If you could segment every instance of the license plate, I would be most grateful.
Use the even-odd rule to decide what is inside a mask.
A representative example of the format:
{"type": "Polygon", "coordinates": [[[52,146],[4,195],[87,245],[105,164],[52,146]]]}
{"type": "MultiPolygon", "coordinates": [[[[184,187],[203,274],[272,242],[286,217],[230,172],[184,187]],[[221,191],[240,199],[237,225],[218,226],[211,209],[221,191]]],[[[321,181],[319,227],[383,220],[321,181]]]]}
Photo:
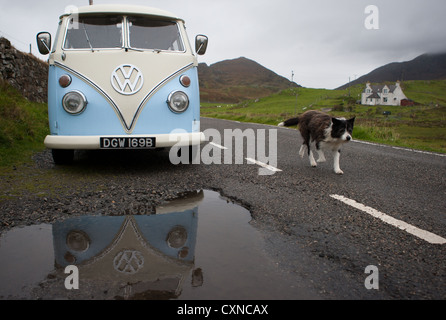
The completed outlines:
{"type": "Polygon", "coordinates": [[[115,137],[117,138],[110,137],[105,138],[100,138],[100,148],[103,149],[151,149],[156,147],[156,138],[140,137],[115,137]]]}

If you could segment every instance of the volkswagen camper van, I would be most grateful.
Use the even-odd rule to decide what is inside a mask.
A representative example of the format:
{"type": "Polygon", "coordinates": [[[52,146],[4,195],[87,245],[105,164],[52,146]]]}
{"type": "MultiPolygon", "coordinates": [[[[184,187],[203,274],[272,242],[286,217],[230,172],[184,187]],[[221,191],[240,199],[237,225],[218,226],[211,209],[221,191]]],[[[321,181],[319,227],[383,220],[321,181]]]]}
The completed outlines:
{"type": "Polygon", "coordinates": [[[175,146],[183,147],[199,145],[204,139],[204,135],[200,130],[200,104],[197,55],[205,54],[208,38],[203,35],[196,36],[194,51],[187,37],[184,20],[171,13],[153,8],[125,5],[93,5],[78,8],[61,16],[57,33],[53,42],[49,32],[41,32],[36,36],[40,54],[49,54],[48,101],[48,110],[50,133],[44,141],[46,147],[52,149],[54,162],[60,164],[73,161],[74,150],[103,149],[142,149],[163,148],[175,146]]]}

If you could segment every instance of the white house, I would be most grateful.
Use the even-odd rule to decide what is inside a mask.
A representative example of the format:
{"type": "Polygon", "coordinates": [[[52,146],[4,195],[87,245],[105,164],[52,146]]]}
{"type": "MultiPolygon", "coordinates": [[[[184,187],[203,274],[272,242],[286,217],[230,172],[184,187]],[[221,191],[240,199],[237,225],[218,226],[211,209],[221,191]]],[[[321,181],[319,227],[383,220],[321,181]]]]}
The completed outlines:
{"type": "Polygon", "coordinates": [[[362,94],[361,100],[361,104],[366,105],[385,105],[400,106],[402,100],[408,100],[408,99],[403,92],[400,86],[400,82],[398,80],[395,85],[372,85],[369,83],[366,84],[366,87],[362,94]]]}

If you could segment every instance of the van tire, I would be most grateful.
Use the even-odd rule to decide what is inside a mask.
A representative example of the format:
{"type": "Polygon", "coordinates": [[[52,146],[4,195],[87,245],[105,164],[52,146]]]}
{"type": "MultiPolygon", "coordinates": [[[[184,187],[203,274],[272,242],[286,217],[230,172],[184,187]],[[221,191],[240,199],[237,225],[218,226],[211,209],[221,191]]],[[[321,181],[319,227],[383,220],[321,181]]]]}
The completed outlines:
{"type": "Polygon", "coordinates": [[[52,149],[52,154],[54,162],[57,165],[63,165],[70,164],[73,162],[74,156],[74,150],[56,149],[52,149]]]}

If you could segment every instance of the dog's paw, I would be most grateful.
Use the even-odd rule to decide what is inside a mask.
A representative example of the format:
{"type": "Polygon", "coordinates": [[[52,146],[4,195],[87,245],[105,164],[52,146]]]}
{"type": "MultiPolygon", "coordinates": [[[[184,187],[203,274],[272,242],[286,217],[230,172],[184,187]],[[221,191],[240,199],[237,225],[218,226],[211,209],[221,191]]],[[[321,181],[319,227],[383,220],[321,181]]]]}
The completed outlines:
{"type": "Polygon", "coordinates": [[[316,161],[319,163],[325,163],[327,160],[324,158],[320,158],[316,161]]]}
{"type": "Polygon", "coordinates": [[[335,173],[339,175],[343,175],[344,173],[341,169],[337,169],[336,171],[335,169],[335,173]]]}

